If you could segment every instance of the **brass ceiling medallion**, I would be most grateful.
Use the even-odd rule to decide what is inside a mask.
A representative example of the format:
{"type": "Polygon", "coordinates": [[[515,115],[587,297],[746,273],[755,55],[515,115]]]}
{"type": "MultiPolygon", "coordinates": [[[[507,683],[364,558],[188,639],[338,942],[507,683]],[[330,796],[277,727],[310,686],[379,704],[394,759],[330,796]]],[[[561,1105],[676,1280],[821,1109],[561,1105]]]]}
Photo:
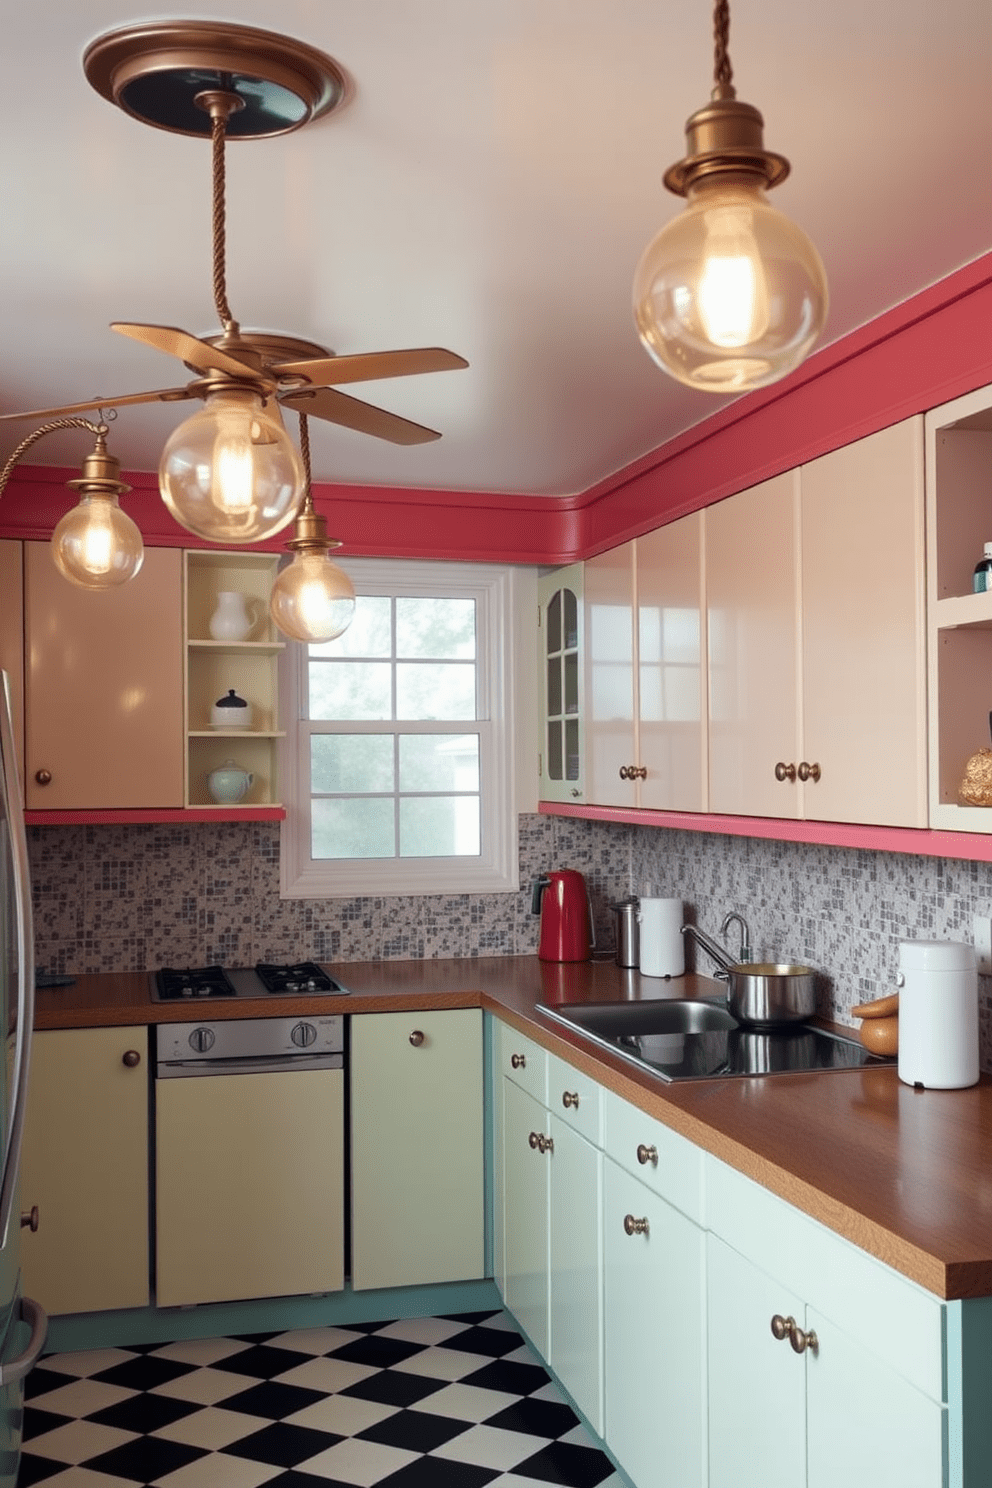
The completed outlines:
{"type": "Polygon", "coordinates": [[[227,138],[266,138],[287,133],[343,105],[349,93],[347,76],[333,59],[299,41],[257,28],[211,21],[182,20],[171,22],[147,22],[108,33],[92,42],[82,57],[86,77],[98,93],[141,122],[176,133],[209,137],[212,121],[195,102],[198,94],[218,88],[237,96],[241,105],[236,116],[228,119],[227,138]]]}

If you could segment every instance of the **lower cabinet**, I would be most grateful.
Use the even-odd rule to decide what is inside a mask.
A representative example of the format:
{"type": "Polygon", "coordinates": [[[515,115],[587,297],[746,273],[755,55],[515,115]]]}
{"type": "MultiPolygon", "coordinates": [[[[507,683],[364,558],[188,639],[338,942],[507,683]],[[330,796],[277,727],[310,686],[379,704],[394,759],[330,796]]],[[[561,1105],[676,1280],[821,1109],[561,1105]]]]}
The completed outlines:
{"type": "Polygon", "coordinates": [[[352,1284],[356,1290],[482,1278],[485,1272],[484,1213],[482,1013],[477,1008],[428,1012],[355,1015],[350,1019],[352,1258],[352,1284]]]}
{"type": "Polygon", "coordinates": [[[301,1072],[261,1072],[197,1078],[164,1078],[156,1081],[156,1302],[161,1307],[341,1290],[344,1278],[344,1071],[316,1070],[301,1072]]]}
{"type": "Polygon", "coordinates": [[[38,1231],[23,1230],[21,1246],[24,1290],[53,1315],[147,1306],[149,1298],[148,1192],[148,1030],[143,1026],[41,1031],[34,1035],[22,1154],[20,1190],[24,1209],[39,1208],[38,1231]]]}

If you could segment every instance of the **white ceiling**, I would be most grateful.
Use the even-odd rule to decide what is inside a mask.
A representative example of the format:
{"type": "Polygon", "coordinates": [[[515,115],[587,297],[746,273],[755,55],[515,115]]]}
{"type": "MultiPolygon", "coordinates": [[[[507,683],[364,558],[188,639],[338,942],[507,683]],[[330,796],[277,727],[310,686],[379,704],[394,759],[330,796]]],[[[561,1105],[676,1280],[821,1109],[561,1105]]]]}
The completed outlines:
{"type": "MultiPolygon", "coordinates": [[[[161,322],[206,335],[217,328],[211,289],[209,144],[142,126],[109,104],[85,82],[80,56],[94,36],[138,20],[192,16],[280,29],[332,55],[351,78],[354,96],[338,112],[282,139],[232,144],[228,150],[228,289],[232,312],[246,326],[283,330],[343,353],[441,344],[467,357],[470,370],[353,386],[346,391],[444,432],[437,443],[405,449],[312,420],[314,479],[331,482],[560,494],[582,491],[717,410],[721,400],[680,387],[650,361],[633,332],[629,286],[641,249],[681,205],[660,186],[662,171],[684,153],[684,120],[708,99],[712,75],[711,0],[281,0],[225,0],[155,12],[127,0],[38,0],[5,8],[0,59],[0,413],[182,384],[190,375],[173,359],[111,333],[111,319],[161,322]]],[[[992,248],[992,110],[989,103],[990,0],[733,0],[729,46],[738,96],[764,112],[766,146],[790,157],[793,174],[772,200],[811,235],[825,263],[832,293],[825,345],[992,248]]],[[[126,470],[154,470],[163,440],[191,405],[123,408],[111,441],[126,470]]],[[[41,465],[79,462],[79,436],[53,436],[27,457],[41,465]]],[[[0,425],[0,458],[32,425],[0,425]]]]}

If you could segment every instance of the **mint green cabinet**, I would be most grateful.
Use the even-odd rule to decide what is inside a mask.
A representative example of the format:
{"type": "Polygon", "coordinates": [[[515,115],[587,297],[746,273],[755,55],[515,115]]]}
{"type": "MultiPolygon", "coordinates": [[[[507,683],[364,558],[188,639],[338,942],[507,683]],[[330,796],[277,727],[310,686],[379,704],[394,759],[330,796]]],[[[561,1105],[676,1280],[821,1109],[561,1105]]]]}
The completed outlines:
{"type": "Polygon", "coordinates": [[[547,1360],[550,1354],[550,1332],[548,1278],[549,1256],[549,1193],[548,1114],[545,1107],[511,1081],[504,1079],[504,1155],[504,1213],[503,1218],[504,1302],[536,1349],[547,1360]]]}

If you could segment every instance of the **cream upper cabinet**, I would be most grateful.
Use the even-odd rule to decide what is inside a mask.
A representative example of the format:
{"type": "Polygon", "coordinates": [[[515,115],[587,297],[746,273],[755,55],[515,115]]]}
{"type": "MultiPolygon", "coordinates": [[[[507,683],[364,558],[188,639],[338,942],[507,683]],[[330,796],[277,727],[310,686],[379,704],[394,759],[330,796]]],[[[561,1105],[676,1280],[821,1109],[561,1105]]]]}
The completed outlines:
{"type": "Polygon", "coordinates": [[[794,767],[800,757],[799,550],[800,494],[798,470],[774,478],[704,510],[708,646],[710,810],[717,813],[795,818],[800,810],[794,767]]]}
{"type": "Polygon", "coordinates": [[[23,744],[23,600],[22,545],[19,540],[0,540],[0,668],[8,675],[19,778],[24,780],[23,744]]]}
{"type": "Polygon", "coordinates": [[[710,710],[710,810],[724,813],[917,827],[926,825],[926,749],[922,420],[914,417],[721,502],[705,511],[710,710]]]}
{"type": "Polygon", "coordinates": [[[812,774],[804,787],[804,815],[808,818],[911,827],[927,826],[923,419],[916,416],[828,454],[802,468],[802,537],[803,731],[802,760],[821,769],[818,781],[812,774]]]}
{"type": "Polygon", "coordinates": [[[182,553],[173,549],[147,549],[141,570],[131,582],[113,590],[92,592],[68,583],[53,566],[49,544],[30,542],[24,544],[25,655],[26,659],[25,792],[27,809],[182,807],[183,799],[182,553]]]}
{"type": "Polygon", "coordinates": [[[38,1231],[24,1231],[21,1248],[25,1292],[54,1315],[143,1307],[149,1302],[148,1161],[148,1030],[142,1026],[39,1031],[34,1038],[21,1165],[20,1191],[23,1209],[39,1208],[38,1231]]]}
{"type": "Polygon", "coordinates": [[[694,514],[587,561],[585,571],[586,800],[599,804],[678,810],[705,810],[706,740],[701,601],[701,516],[694,514]]]}

